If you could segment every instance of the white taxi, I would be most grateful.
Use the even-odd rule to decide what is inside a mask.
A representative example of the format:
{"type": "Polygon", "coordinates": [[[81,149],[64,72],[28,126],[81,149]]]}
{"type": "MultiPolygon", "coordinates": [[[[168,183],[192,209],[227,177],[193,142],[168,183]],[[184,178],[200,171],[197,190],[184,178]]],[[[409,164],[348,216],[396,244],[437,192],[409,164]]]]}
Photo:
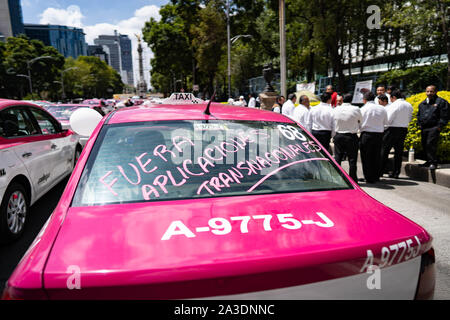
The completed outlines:
{"type": "Polygon", "coordinates": [[[78,137],[69,130],[63,130],[61,124],[50,114],[42,108],[34,104],[22,101],[6,100],[0,100],[0,242],[4,243],[17,239],[23,232],[30,206],[63,179],[71,173],[82,149],[78,137]]]}

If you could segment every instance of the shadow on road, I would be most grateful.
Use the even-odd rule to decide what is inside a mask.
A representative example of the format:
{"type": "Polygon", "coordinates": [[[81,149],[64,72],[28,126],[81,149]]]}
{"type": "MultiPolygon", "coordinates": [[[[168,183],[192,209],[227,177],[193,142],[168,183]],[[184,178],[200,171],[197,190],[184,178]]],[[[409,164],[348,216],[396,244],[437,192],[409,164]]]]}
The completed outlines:
{"type": "Polygon", "coordinates": [[[371,184],[369,183],[360,183],[359,185],[362,187],[372,188],[385,189],[395,189],[395,186],[414,186],[419,184],[417,183],[412,180],[405,178],[394,179],[388,178],[382,178],[379,182],[371,184]]]}
{"type": "Polygon", "coordinates": [[[3,290],[5,283],[41,229],[55,208],[61,196],[68,181],[68,178],[65,179],[48,192],[48,193],[36,202],[30,209],[28,219],[26,223],[24,232],[21,238],[14,242],[0,245],[0,295],[3,290]]]}

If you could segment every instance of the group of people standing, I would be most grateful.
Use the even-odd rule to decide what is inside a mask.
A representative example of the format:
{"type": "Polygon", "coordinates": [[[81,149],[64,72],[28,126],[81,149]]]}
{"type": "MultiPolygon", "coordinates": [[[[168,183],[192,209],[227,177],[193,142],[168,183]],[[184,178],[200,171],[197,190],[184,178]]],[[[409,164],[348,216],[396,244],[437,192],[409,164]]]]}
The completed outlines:
{"type": "MultiPolygon", "coordinates": [[[[284,97],[278,97],[273,111],[280,112],[296,121],[313,134],[316,139],[331,153],[330,142],[333,138],[335,160],[340,164],[346,157],[349,162],[349,175],[355,182],[364,181],[368,183],[376,183],[387,171],[389,152],[394,147],[394,166],[389,174],[390,178],[398,178],[400,173],[405,139],[408,131],[408,125],[412,119],[413,109],[410,103],[406,101],[400,90],[391,87],[388,94],[383,86],[378,86],[376,95],[371,91],[364,93],[363,98],[364,105],[360,108],[351,104],[353,97],[352,93],[338,96],[330,85],[320,98],[321,103],[311,109],[308,96],[304,95],[299,97],[299,105],[295,108],[296,98],[295,94],[288,95],[287,100],[283,101],[284,97]],[[357,180],[357,165],[358,151],[360,150],[364,179],[357,180]]],[[[447,101],[436,96],[436,86],[428,86],[426,92],[428,98],[419,105],[418,123],[422,130],[422,144],[428,160],[424,165],[434,169],[438,166],[436,156],[439,133],[448,122],[448,105],[447,101]]]]}

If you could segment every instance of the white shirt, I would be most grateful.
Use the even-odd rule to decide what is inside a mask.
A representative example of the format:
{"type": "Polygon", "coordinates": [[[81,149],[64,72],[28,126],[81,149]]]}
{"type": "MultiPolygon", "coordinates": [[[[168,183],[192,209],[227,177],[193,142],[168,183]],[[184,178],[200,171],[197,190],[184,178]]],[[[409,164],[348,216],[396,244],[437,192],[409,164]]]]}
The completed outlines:
{"type": "Polygon", "coordinates": [[[256,99],[253,97],[251,97],[249,101],[248,106],[250,108],[256,108],[256,99]]]}
{"type": "Polygon", "coordinates": [[[343,104],[333,109],[334,114],[335,126],[335,131],[339,133],[357,133],[361,126],[362,120],[362,114],[360,108],[356,106],[354,106],[349,103],[343,103],[343,104]]]}
{"type": "Polygon", "coordinates": [[[281,107],[277,106],[275,107],[274,107],[272,111],[275,112],[280,113],[280,108],[281,107]]]}
{"type": "MultiPolygon", "coordinates": [[[[386,95],[388,99],[388,105],[392,103],[390,97],[391,96],[387,93],[384,93],[384,95],[386,95]]],[[[374,100],[375,104],[379,104],[379,101],[377,96],[374,100]]]]}
{"type": "Polygon", "coordinates": [[[332,131],[332,136],[334,136],[334,115],[332,105],[321,102],[320,104],[311,108],[310,113],[310,120],[312,124],[312,130],[323,130],[332,131]]]}
{"type": "Polygon", "coordinates": [[[361,132],[371,132],[384,133],[384,128],[388,122],[387,117],[387,113],[384,106],[378,105],[373,102],[375,101],[368,101],[361,109],[361,111],[363,120],[361,126],[361,132]]]}
{"type": "Polygon", "coordinates": [[[291,118],[293,117],[293,113],[295,108],[295,106],[291,99],[290,101],[289,99],[283,104],[282,109],[282,114],[287,116],[291,118]]]}
{"type": "Polygon", "coordinates": [[[412,119],[413,108],[411,104],[403,99],[397,99],[396,101],[389,105],[385,107],[387,113],[388,121],[387,127],[401,127],[408,128],[409,123],[412,119]]]}
{"type": "Polygon", "coordinates": [[[312,123],[311,124],[310,113],[310,109],[305,106],[301,104],[299,106],[295,107],[293,114],[293,119],[302,125],[306,130],[311,131],[312,123]]]}
{"type": "Polygon", "coordinates": [[[235,102],[233,98],[229,98],[227,102],[229,105],[234,105],[234,101],[235,102]]]}
{"type": "Polygon", "coordinates": [[[235,102],[234,101],[233,105],[238,106],[246,107],[244,106],[246,106],[246,104],[245,100],[239,100],[235,102]]]}

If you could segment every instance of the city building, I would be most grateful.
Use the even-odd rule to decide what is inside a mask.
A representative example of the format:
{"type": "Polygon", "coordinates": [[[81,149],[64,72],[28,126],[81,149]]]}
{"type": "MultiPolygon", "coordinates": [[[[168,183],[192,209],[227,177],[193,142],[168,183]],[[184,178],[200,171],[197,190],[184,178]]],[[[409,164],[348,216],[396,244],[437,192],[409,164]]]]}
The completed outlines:
{"type": "Polygon", "coordinates": [[[1,41],[5,41],[9,37],[15,36],[25,33],[24,28],[22,12],[20,0],[0,0],[0,39],[4,39],[1,41]]]}
{"type": "Polygon", "coordinates": [[[93,56],[97,57],[101,60],[105,62],[106,64],[110,65],[110,61],[109,57],[110,53],[109,49],[107,46],[97,45],[88,45],[88,56],[93,56]]]}
{"type": "Polygon", "coordinates": [[[76,58],[81,55],[87,56],[87,46],[83,29],[72,27],[57,25],[25,24],[25,34],[30,38],[40,40],[46,45],[55,47],[64,57],[71,57],[76,58]]]}
{"type": "Polygon", "coordinates": [[[109,65],[115,69],[121,76],[123,82],[130,85],[134,86],[133,62],[132,59],[132,48],[131,41],[127,35],[123,35],[119,34],[115,29],[114,31],[114,35],[99,35],[94,41],[95,45],[109,48],[109,65]]]}
{"type": "Polygon", "coordinates": [[[132,45],[131,41],[128,36],[129,35],[120,35],[121,60],[122,64],[122,73],[125,75],[121,77],[123,78],[126,77],[124,83],[126,83],[133,86],[134,84],[133,60],[132,57],[132,45]]]}

